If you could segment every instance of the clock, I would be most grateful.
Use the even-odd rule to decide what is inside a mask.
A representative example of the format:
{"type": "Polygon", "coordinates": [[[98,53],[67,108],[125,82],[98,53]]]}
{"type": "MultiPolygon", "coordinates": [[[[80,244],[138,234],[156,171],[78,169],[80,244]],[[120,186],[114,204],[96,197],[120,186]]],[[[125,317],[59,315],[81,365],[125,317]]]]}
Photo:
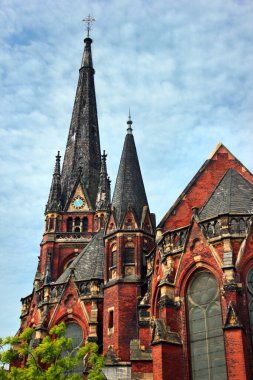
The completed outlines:
{"type": "Polygon", "coordinates": [[[80,209],[84,207],[85,201],[81,196],[77,196],[73,199],[72,204],[75,209],[80,209]]]}

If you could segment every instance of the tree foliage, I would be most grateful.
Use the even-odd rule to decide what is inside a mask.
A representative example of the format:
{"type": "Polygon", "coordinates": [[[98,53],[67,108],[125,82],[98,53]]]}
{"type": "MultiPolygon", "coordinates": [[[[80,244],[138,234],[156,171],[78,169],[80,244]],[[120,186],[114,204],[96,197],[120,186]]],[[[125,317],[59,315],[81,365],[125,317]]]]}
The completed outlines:
{"type": "Polygon", "coordinates": [[[22,333],[13,337],[8,337],[5,339],[0,339],[0,380],[5,380],[9,379],[16,380],[29,380],[33,379],[40,380],[66,380],[64,379],[77,380],[84,378],[74,371],[80,366],[85,356],[86,367],[89,374],[87,379],[96,380],[103,380],[104,377],[100,370],[104,364],[104,357],[98,353],[98,344],[89,342],[84,347],[73,348],[72,339],[65,336],[66,328],[64,323],[55,326],[49,331],[49,335],[44,338],[35,348],[31,343],[33,342],[34,330],[30,328],[25,329],[22,333]],[[25,364],[21,367],[14,365],[22,360],[25,364]],[[4,368],[10,364],[10,368],[8,371],[4,368]]]}

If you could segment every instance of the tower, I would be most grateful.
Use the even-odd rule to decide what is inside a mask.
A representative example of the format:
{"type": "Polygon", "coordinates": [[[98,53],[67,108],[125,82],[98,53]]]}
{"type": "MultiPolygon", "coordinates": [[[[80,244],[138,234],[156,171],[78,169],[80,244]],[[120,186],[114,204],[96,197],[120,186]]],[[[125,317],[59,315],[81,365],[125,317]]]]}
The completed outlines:
{"type": "Polygon", "coordinates": [[[132,128],[132,122],[129,115],[126,135],[112,200],[112,208],[108,221],[105,236],[105,257],[104,280],[104,317],[103,340],[104,353],[108,364],[126,366],[126,363],[130,364],[130,341],[138,338],[138,304],[146,290],[144,285],[146,273],[146,254],[154,245],[154,219],[150,213],[136,149],[132,128]]]}
{"type": "Polygon", "coordinates": [[[102,327],[98,326],[98,321],[102,320],[103,312],[103,290],[102,292],[104,253],[103,232],[110,204],[110,182],[107,172],[105,151],[101,157],[94,79],[94,72],[91,48],[92,40],[89,36],[84,39],[84,48],[71,121],[62,168],[60,166],[60,152],[57,153],[51,187],[45,212],[45,230],[43,236],[37,270],[32,294],[22,299],[21,330],[28,326],[36,328],[36,339],[41,339],[53,325],[62,321],[66,321],[68,335],[79,336],[79,343],[91,340],[102,342],[102,327]]]}
{"type": "Polygon", "coordinates": [[[108,379],[143,380],[211,379],[252,380],[253,302],[253,229],[252,222],[253,176],[223,144],[219,144],[166,214],[155,231],[155,217],[150,212],[137,154],[130,115],[112,201],[110,201],[110,180],[108,176],[105,150],[101,157],[91,47],[92,41],[89,36],[84,39],[85,45],[63,165],[61,170],[60,151],[57,155],[45,215],[46,220],[39,260],[32,293],[22,300],[21,331],[27,326],[35,328],[35,341],[46,335],[51,327],[62,321],[66,322],[67,336],[74,338],[76,346],[95,340],[103,349],[106,361],[104,372],[108,379]]]}

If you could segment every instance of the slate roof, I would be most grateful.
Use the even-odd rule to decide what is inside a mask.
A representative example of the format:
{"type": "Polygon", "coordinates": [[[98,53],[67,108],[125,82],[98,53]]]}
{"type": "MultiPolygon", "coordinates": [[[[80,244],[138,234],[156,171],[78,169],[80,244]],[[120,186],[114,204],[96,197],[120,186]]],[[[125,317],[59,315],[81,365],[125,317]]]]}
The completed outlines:
{"type": "Polygon", "coordinates": [[[115,209],[116,222],[119,226],[130,204],[137,218],[137,223],[140,225],[143,207],[148,204],[141,172],[138,158],[134,139],[131,126],[131,119],[128,123],[128,132],[125,139],[115,187],[112,201],[112,205],[115,209]]]}
{"type": "Polygon", "coordinates": [[[240,174],[236,170],[231,168],[225,174],[203,207],[199,214],[200,220],[204,220],[223,214],[247,214],[252,211],[253,204],[252,200],[253,194],[253,185],[249,182],[240,174]]]}
{"type": "Polygon", "coordinates": [[[100,230],[93,238],[89,244],[84,248],[72,263],[62,274],[57,280],[56,283],[63,283],[67,281],[72,271],[74,270],[75,279],[78,281],[83,280],[100,279],[104,279],[104,244],[103,242],[104,230],[100,230]]]}
{"type": "Polygon", "coordinates": [[[80,173],[82,169],[81,182],[87,192],[94,210],[100,175],[101,158],[99,132],[97,113],[95,88],[94,79],[94,70],[92,62],[92,53],[91,49],[92,39],[86,37],[83,57],[81,65],[72,116],[63,164],[61,181],[62,195],[62,201],[63,207],[67,207],[68,199],[72,192],[80,173]]]}

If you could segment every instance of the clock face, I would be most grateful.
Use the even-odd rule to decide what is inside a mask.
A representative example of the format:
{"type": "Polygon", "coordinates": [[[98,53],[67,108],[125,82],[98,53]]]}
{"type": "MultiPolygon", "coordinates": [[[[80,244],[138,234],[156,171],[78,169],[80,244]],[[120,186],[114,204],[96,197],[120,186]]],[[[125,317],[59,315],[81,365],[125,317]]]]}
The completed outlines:
{"type": "Polygon", "coordinates": [[[73,208],[79,209],[83,207],[85,203],[84,199],[82,197],[78,196],[76,196],[73,201],[72,204],[75,207],[73,208]]]}

